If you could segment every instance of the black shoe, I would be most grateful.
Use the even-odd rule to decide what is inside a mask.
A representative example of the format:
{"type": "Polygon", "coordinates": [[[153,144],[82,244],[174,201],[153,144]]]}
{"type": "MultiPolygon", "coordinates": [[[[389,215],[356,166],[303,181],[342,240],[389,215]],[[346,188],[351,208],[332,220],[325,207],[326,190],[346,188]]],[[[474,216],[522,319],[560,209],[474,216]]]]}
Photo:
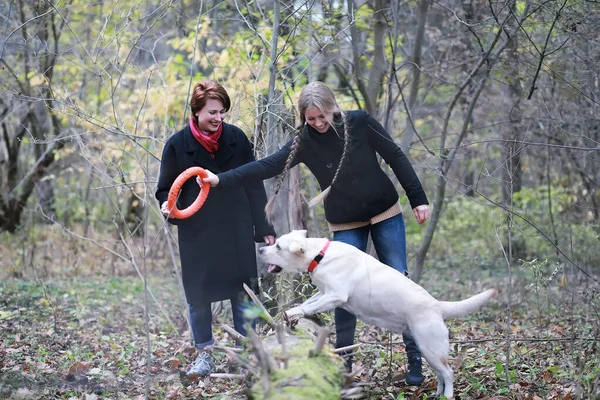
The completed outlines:
{"type": "Polygon", "coordinates": [[[353,362],[353,355],[344,355],[344,366],[346,370],[347,373],[351,373],[352,372],[353,362]]]}
{"type": "Polygon", "coordinates": [[[408,371],[405,380],[406,384],[410,386],[419,386],[423,383],[424,379],[422,372],[422,361],[420,357],[412,357],[408,359],[408,371]]]}

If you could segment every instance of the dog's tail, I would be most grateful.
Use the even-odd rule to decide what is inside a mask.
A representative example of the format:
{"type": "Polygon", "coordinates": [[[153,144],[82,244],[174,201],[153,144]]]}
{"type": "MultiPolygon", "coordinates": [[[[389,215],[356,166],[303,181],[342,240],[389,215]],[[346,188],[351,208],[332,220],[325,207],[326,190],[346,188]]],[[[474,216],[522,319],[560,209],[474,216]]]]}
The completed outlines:
{"type": "Polygon", "coordinates": [[[499,292],[495,289],[488,289],[488,290],[461,301],[452,302],[444,301],[439,302],[441,306],[443,318],[453,318],[465,316],[474,311],[499,292]]]}

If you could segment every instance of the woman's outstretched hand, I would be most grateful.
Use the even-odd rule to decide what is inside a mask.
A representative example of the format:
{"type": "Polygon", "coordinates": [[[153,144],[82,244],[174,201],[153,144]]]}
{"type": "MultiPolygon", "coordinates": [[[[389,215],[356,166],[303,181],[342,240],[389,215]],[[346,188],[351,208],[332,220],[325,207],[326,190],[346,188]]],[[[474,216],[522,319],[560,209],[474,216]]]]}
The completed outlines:
{"type": "Polygon", "coordinates": [[[429,205],[425,204],[424,205],[420,205],[414,208],[413,211],[416,219],[419,225],[423,224],[426,220],[430,217],[431,213],[429,206],[429,205]]]}
{"type": "Polygon", "coordinates": [[[208,170],[204,170],[207,172],[208,176],[208,177],[202,179],[203,182],[206,183],[210,184],[211,187],[216,187],[219,183],[219,178],[215,174],[208,170]]]}
{"type": "Polygon", "coordinates": [[[169,210],[168,205],[168,204],[166,201],[162,203],[161,207],[161,211],[163,215],[168,217],[170,214],[171,210],[169,210]]]}

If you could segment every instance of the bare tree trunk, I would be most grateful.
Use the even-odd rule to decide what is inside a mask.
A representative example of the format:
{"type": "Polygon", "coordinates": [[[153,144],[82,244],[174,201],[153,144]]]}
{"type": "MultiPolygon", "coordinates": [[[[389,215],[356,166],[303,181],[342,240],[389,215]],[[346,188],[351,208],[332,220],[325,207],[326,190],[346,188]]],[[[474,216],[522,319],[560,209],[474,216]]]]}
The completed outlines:
{"type": "MultiPolygon", "coordinates": [[[[281,186],[280,191],[275,200],[273,216],[273,223],[276,233],[280,235],[295,229],[300,229],[304,227],[302,204],[300,193],[300,179],[299,168],[295,167],[289,171],[281,186]]],[[[257,159],[262,158],[276,151],[290,139],[293,125],[293,114],[282,104],[271,106],[271,111],[277,118],[277,123],[273,125],[271,129],[265,129],[265,118],[257,118],[257,124],[255,134],[255,150],[257,159]]],[[[271,311],[278,313],[278,305],[285,301],[277,297],[284,295],[284,291],[277,290],[277,276],[272,274],[263,274],[261,281],[261,289],[272,297],[273,301],[265,301],[265,306],[271,311]]],[[[273,195],[278,176],[264,182],[268,198],[273,195]]],[[[258,109],[263,112],[266,108],[266,99],[261,95],[262,106],[258,109]]],[[[276,96],[281,99],[281,92],[275,91],[276,96]]]]}
{"type": "MultiPolygon", "coordinates": [[[[502,186],[502,197],[504,206],[511,210],[519,205],[514,203],[514,194],[521,192],[522,184],[521,152],[523,148],[524,130],[521,123],[522,113],[520,102],[522,93],[518,67],[518,61],[519,57],[517,35],[509,36],[506,53],[508,58],[506,79],[507,83],[504,90],[504,102],[506,117],[508,124],[503,130],[506,143],[503,151],[502,186]]],[[[515,235],[509,235],[505,240],[504,246],[505,250],[512,249],[512,254],[508,253],[509,260],[524,259],[526,250],[524,240],[515,235]]],[[[506,25],[514,31],[517,25],[515,20],[511,19],[506,25]]]]}
{"type": "Polygon", "coordinates": [[[413,72],[408,101],[408,106],[406,111],[409,116],[407,119],[405,132],[401,140],[400,145],[403,152],[408,156],[411,144],[415,135],[414,127],[410,116],[413,112],[419,89],[421,74],[421,60],[428,10],[429,10],[430,0],[419,0],[419,15],[413,50],[411,60],[413,63],[413,72]]]}
{"type": "Polygon", "coordinates": [[[396,63],[396,57],[399,52],[400,26],[400,6],[399,2],[391,2],[390,6],[391,18],[393,25],[390,41],[391,53],[390,67],[389,69],[387,81],[387,103],[385,108],[383,124],[385,130],[389,132],[393,113],[397,100],[401,93],[401,88],[398,88],[398,94],[394,93],[395,82],[397,81],[396,76],[398,69],[396,63]]]}
{"type": "MultiPolygon", "coordinates": [[[[258,116],[255,136],[257,158],[268,155],[276,151],[289,140],[289,127],[294,127],[293,113],[286,109],[282,100],[284,95],[275,89],[275,84],[277,72],[277,41],[279,29],[279,1],[274,1],[274,10],[273,35],[271,46],[271,54],[270,77],[268,92],[268,96],[264,110],[266,114],[266,128],[261,124],[265,121],[263,112],[258,116]],[[264,146],[261,150],[260,145],[264,146]]],[[[302,205],[299,190],[299,172],[297,167],[287,173],[288,174],[280,189],[280,193],[276,198],[274,207],[273,222],[276,233],[281,234],[286,233],[293,229],[299,229],[303,226],[302,217],[302,205]]],[[[279,305],[286,300],[278,301],[277,297],[284,293],[277,288],[276,277],[267,273],[261,280],[262,291],[268,292],[275,301],[267,302],[267,308],[278,312],[279,305]]],[[[278,177],[265,181],[267,195],[272,196],[278,177]]]]}
{"type": "MultiPolygon", "coordinates": [[[[3,194],[0,198],[0,230],[14,232],[18,227],[27,202],[34,190],[46,187],[50,182],[40,184],[48,169],[55,161],[54,153],[63,147],[64,143],[61,139],[61,123],[54,109],[52,82],[54,67],[57,59],[56,46],[61,34],[61,27],[55,24],[54,16],[48,4],[41,3],[31,6],[31,14],[46,16],[28,25],[27,7],[20,1],[19,6],[20,29],[23,43],[28,43],[33,36],[46,45],[38,49],[25,46],[20,58],[23,62],[22,71],[17,75],[5,61],[3,68],[8,70],[23,94],[23,98],[0,100],[0,116],[8,115],[14,112],[18,123],[9,123],[3,118],[1,140],[5,144],[7,152],[7,162],[0,165],[0,177],[6,176],[6,185],[3,194]],[[22,153],[28,151],[20,145],[26,137],[32,139],[33,153],[35,161],[32,165],[26,161],[30,155],[22,153]],[[37,72],[45,78],[45,84],[34,88],[31,82],[32,76],[31,72],[37,72]],[[40,99],[42,100],[26,104],[27,99],[40,99]],[[32,71],[32,65],[36,66],[36,70],[32,71]]],[[[52,211],[53,191],[41,190],[45,197],[44,203],[50,206],[47,210],[52,211]]]]}

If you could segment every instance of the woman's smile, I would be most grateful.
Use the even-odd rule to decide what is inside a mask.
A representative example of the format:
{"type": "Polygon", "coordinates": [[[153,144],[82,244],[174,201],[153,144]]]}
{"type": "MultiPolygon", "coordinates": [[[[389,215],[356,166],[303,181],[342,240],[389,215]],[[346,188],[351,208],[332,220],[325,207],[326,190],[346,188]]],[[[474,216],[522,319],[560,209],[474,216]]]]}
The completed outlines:
{"type": "Polygon", "coordinates": [[[307,124],[320,133],[326,133],[330,126],[330,122],[333,117],[333,112],[322,112],[319,108],[315,107],[309,107],[305,113],[305,117],[307,124]]]}

